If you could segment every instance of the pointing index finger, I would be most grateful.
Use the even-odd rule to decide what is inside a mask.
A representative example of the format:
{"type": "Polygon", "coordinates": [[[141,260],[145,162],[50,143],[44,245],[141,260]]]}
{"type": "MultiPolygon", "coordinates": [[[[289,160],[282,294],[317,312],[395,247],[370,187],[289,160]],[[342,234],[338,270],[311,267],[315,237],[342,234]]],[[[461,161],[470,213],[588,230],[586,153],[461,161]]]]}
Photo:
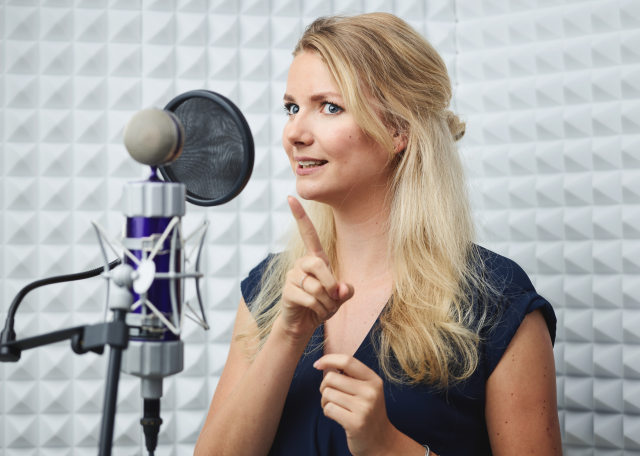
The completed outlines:
{"type": "Polygon", "coordinates": [[[288,201],[291,211],[295,218],[302,238],[308,254],[315,256],[322,257],[326,261],[327,259],[316,230],[313,224],[299,201],[295,197],[289,196],[288,201]]]}

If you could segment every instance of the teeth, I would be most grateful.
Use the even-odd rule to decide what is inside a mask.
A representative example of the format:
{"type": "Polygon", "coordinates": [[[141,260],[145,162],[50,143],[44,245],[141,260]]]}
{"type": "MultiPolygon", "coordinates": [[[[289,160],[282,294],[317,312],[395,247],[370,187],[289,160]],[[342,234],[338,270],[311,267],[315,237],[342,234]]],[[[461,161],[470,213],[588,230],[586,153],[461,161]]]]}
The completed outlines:
{"type": "Polygon", "coordinates": [[[327,162],[317,161],[299,161],[300,165],[304,168],[312,167],[317,165],[321,165],[327,162]]]}

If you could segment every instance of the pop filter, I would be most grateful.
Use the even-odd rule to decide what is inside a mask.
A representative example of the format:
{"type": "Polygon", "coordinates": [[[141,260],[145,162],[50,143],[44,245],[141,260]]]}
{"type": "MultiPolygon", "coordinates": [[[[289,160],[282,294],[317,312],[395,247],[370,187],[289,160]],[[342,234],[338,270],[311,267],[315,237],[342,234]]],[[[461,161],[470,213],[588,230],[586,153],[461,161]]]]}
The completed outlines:
{"type": "Polygon", "coordinates": [[[226,203],[238,195],[245,187],[251,175],[254,162],[254,146],[253,139],[249,126],[241,112],[232,102],[223,96],[214,92],[202,90],[196,90],[179,95],[168,103],[164,110],[171,111],[180,121],[184,129],[184,146],[178,160],[159,166],[160,173],[166,181],[184,183],[187,189],[187,201],[200,206],[214,206],[226,203]]]}

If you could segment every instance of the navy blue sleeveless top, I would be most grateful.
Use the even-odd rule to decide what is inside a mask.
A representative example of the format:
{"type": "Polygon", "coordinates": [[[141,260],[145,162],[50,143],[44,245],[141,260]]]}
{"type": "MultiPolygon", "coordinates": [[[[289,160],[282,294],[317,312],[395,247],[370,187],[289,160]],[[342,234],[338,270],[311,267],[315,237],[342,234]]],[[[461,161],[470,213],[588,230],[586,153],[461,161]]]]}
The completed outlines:
{"type": "MultiPolygon", "coordinates": [[[[483,339],[480,349],[480,361],[474,374],[464,382],[443,391],[437,391],[426,385],[411,386],[403,385],[399,386],[386,381],[384,388],[388,418],[397,429],[419,443],[426,444],[439,456],[492,455],[485,419],[485,383],[495,368],[525,316],[536,309],[540,309],[546,321],[553,344],[556,331],[556,316],[550,303],[537,293],[525,272],[513,261],[479,246],[487,271],[501,291],[500,298],[488,305],[489,315],[495,315],[498,321],[481,332],[483,339]]],[[[338,423],[324,416],[321,406],[321,395],[319,389],[324,374],[313,367],[313,363],[324,354],[318,345],[324,339],[324,325],[320,325],[315,331],[295,370],[278,428],[269,456],[350,456],[345,431],[338,423]]],[[[372,341],[377,334],[375,323],[353,356],[382,377],[372,341]]],[[[241,282],[241,290],[246,303],[250,303],[258,288],[269,257],[266,258],[241,282]]]]}

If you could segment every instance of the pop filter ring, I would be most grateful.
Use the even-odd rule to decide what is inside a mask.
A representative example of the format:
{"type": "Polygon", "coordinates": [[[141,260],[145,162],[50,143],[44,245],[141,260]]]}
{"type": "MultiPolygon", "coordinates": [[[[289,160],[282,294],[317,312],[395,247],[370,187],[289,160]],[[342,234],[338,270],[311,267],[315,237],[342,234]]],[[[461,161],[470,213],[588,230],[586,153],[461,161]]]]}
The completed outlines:
{"type": "MultiPolygon", "coordinates": [[[[196,90],[187,92],[176,97],[167,104],[164,109],[174,113],[181,104],[190,99],[198,97],[207,99],[214,102],[225,110],[228,115],[232,118],[238,128],[242,140],[243,150],[243,162],[241,171],[237,181],[231,190],[224,196],[214,199],[206,199],[194,194],[187,189],[187,201],[198,206],[217,206],[228,202],[237,196],[244,188],[248,182],[251,176],[254,164],[255,152],[253,139],[250,128],[243,114],[235,104],[225,97],[215,92],[204,90],[196,90]]],[[[161,174],[166,181],[175,182],[180,182],[175,175],[169,166],[161,166],[158,167],[161,174]]]]}

